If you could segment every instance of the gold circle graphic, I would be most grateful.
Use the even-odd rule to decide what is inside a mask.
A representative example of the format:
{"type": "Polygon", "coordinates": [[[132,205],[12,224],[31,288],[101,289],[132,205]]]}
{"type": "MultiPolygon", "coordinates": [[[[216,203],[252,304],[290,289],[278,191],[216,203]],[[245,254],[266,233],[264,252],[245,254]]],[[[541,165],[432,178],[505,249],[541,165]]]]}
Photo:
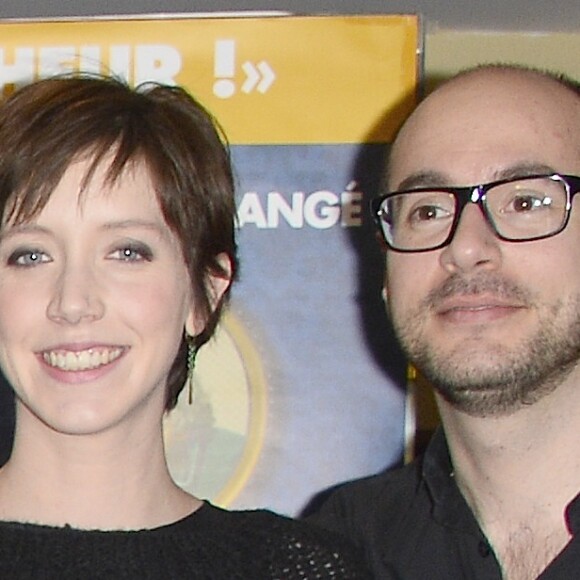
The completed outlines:
{"type": "Polygon", "coordinates": [[[215,504],[227,507],[240,493],[254,469],[262,447],[265,430],[267,407],[266,382],[260,357],[243,325],[232,313],[227,312],[213,339],[200,350],[195,368],[193,402],[189,405],[187,387],[181,394],[176,408],[167,415],[164,421],[164,436],[169,469],[176,482],[186,490],[198,497],[211,500],[215,504]]]}

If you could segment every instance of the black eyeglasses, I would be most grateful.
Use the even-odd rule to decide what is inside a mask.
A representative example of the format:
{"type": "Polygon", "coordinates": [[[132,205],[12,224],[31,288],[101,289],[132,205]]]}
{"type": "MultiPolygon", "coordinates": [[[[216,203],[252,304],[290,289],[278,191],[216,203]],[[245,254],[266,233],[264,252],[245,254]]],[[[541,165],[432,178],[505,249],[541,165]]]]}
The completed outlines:
{"type": "Polygon", "coordinates": [[[465,206],[470,203],[478,205],[499,239],[514,242],[532,241],[553,236],[565,229],[569,219],[573,196],[580,191],[580,177],[570,175],[546,174],[496,181],[484,184],[462,187],[444,187],[422,188],[385,194],[371,201],[372,214],[389,248],[401,252],[421,252],[442,248],[451,242],[465,206]]]}

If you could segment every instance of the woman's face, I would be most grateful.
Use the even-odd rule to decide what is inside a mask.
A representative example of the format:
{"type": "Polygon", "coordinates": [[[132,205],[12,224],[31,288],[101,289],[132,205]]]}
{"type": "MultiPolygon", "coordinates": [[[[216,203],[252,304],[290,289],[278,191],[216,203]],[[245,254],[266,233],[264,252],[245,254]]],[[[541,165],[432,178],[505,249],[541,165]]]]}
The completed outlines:
{"type": "Polygon", "coordinates": [[[62,433],[85,434],[105,431],[119,425],[131,425],[135,420],[157,427],[164,408],[166,379],[185,330],[194,335],[201,330],[195,316],[188,273],[178,240],[163,219],[148,172],[144,165],[136,164],[127,169],[112,187],[103,184],[106,167],[100,166],[79,201],[79,187],[91,161],[87,160],[71,164],[42,212],[31,221],[17,226],[3,225],[0,238],[0,365],[16,393],[18,425],[28,421],[62,433]]]}

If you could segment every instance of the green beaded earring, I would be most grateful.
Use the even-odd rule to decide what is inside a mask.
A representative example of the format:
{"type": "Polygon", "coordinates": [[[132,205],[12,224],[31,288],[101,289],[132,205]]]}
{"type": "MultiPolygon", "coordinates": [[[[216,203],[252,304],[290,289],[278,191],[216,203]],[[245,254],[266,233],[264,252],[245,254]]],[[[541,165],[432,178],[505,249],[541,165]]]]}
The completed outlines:
{"type": "Polygon", "coordinates": [[[187,357],[187,372],[188,394],[188,402],[190,406],[193,402],[193,375],[195,367],[195,363],[198,349],[192,337],[187,336],[187,346],[188,350],[187,357]]]}

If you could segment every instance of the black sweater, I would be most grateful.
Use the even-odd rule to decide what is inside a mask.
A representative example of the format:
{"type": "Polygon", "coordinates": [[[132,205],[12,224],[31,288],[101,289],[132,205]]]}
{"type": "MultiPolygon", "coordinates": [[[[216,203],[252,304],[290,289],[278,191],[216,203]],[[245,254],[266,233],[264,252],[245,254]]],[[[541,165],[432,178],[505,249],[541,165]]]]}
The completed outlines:
{"type": "Polygon", "coordinates": [[[273,579],[287,580],[302,579],[352,579],[367,578],[350,548],[337,537],[306,525],[263,510],[228,512],[206,503],[194,513],[172,524],[148,530],[130,531],[88,531],[65,527],[52,527],[26,523],[0,522],[0,579],[110,580],[133,579],[205,579],[250,580],[273,579]]]}

